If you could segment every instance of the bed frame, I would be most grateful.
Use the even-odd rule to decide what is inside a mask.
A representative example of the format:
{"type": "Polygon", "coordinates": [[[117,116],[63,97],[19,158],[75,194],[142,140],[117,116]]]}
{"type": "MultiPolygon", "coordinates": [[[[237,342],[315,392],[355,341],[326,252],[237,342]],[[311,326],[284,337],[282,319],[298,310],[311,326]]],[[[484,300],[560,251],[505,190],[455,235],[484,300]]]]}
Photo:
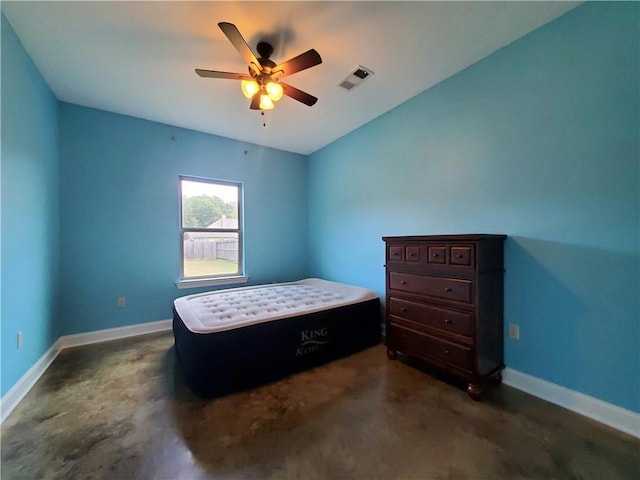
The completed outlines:
{"type": "MultiPolygon", "coordinates": [[[[210,318],[206,325],[202,324],[192,310],[200,311],[200,317],[204,316],[203,309],[220,299],[222,293],[226,302],[230,292],[237,292],[243,296],[250,288],[252,293],[273,289],[274,285],[259,287],[247,287],[188,296],[175,299],[173,311],[173,329],[177,359],[182,368],[187,383],[194,392],[202,396],[215,396],[260,385],[356,352],[380,342],[381,315],[379,298],[368,290],[316,279],[307,279],[302,281],[276,285],[312,285],[315,290],[336,292],[343,287],[351,291],[360,290],[365,293],[358,299],[327,308],[311,305],[310,312],[300,311],[309,309],[286,307],[297,311],[291,316],[268,314],[254,319],[249,323],[235,320],[225,323],[223,318],[210,318]]],[[[267,306],[259,309],[266,312],[267,306]]]]}

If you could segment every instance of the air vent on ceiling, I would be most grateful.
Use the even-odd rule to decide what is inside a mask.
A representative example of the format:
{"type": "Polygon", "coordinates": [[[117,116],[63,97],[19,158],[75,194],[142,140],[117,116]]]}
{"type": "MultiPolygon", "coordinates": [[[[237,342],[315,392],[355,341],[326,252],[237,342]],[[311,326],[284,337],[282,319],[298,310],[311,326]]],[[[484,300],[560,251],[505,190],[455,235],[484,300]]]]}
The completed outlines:
{"type": "Polygon", "coordinates": [[[371,70],[359,65],[337,85],[347,90],[351,90],[359,85],[372,75],[375,73],[371,70]]]}

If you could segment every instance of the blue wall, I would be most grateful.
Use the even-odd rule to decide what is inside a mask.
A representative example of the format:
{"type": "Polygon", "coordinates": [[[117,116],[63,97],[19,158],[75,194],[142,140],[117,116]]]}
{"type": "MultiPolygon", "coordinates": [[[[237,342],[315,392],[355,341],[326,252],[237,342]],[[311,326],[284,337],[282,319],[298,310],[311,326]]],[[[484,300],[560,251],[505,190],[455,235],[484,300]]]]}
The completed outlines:
{"type": "Polygon", "coordinates": [[[305,277],[307,270],[307,164],[304,156],[93,109],[61,103],[59,116],[61,167],[61,325],[63,335],[171,318],[172,299],[198,290],[178,290],[174,282],[180,277],[180,245],[178,179],[180,174],[243,182],[244,186],[245,265],[250,284],[294,280],[305,277]],[[127,297],[127,307],[118,309],[116,299],[121,296],[127,297]]]}
{"type": "Polygon", "coordinates": [[[13,385],[52,345],[60,334],[56,326],[57,312],[59,253],[58,169],[59,165],[57,131],[57,100],[26,53],[5,17],[1,14],[1,94],[2,98],[1,119],[2,123],[1,140],[1,271],[2,279],[1,304],[1,395],[5,394],[13,385]],[[17,334],[23,332],[23,349],[17,350],[17,334]]]}
{"type": "Polygon", "coordinates": [[[509,367],[640,413],[639,246],[639,7],[638,3],[587,3],[490,56],[312,155],[309,162],[309,246],[311,275],[366,286],[384,295],[384,235],[471,233],[502,233],[511,236],[506,244],[505,322],[520,324],[521,340],[506,340],[505,355],[509,367]]]}

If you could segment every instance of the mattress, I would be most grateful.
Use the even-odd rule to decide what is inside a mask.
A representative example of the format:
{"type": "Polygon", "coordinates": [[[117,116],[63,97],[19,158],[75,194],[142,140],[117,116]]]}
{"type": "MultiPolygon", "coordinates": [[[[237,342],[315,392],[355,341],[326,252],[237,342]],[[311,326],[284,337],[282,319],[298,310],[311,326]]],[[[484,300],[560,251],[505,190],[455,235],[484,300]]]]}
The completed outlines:
{"type": "Polygon", "coordinates": [[[362,288],[315,278],[311,278],[296,282],[239,288],[192,295],[176,299],[174,303],[175,309],[187,328],[193,333],[212,333],[281,319],[357,303],[378,298],[374,292],[362,288]]]}
{"type": "Polygon", "coordinates": [[[175,300],[173,327],[177,358],[187,383],[198,394],[209,396],[254,386],[338,358],[379,343],[381,318],[379,299],[375,293],[363,288],[313,278],[295,282],[229,289],[186,296],[175,300]]]}

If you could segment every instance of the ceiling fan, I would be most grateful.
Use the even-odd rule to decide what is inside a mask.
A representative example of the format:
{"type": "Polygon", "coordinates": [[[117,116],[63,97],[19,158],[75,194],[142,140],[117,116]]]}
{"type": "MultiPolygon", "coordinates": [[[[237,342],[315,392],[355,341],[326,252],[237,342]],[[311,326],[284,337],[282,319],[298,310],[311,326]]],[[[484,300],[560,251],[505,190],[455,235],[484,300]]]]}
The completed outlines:
{"type": "Polygon", "coordinates": [[[322,59],[315,49],[311,49],[278,65],[270,59],[273,49],[272,45],[266,42],[257,43],[258,59],[254,54],[235,25],[227,22],[221,22],[217,24],[248,65],[248,74],[196,69],[196,73],[202,77],[241,80],[241,87],[245,96],[251,99],[250,109],[259,110],[273,109],[275,102],[279,100],[283,94],[311,107],[317,102],[317,98],[286,83],[280,81],[280,79],[322,63],[322,59]]]}

